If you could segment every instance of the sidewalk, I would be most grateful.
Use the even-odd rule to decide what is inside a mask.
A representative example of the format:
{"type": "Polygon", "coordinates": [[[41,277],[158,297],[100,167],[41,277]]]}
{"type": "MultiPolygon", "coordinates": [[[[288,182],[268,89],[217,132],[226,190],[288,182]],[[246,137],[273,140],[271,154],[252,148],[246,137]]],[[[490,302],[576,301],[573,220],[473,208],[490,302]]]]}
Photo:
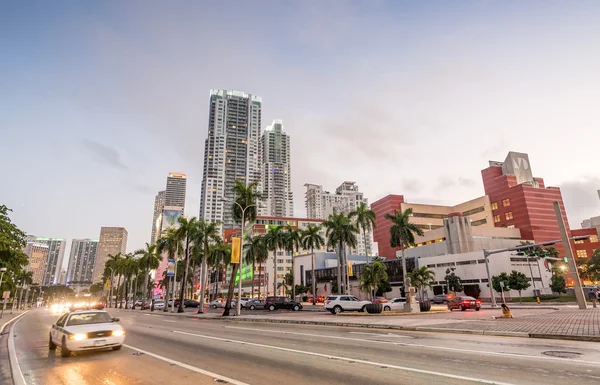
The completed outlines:
{"type": "Polygon", "coordinates": [[[9,308],[4,313],[0,322],[0,384],[12,384],[13,382],[11,370],[9,354],[8,349],[8,334],[10,326],[8,323],[16,317],[25,311],[19,311],[15,310],[12,315],[9,308]]]}

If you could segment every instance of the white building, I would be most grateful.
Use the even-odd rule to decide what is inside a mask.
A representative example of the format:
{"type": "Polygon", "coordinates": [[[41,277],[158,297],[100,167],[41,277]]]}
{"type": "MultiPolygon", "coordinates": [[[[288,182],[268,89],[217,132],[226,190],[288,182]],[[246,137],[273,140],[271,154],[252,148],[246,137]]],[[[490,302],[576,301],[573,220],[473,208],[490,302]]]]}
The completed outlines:
{"type": "Polygon", "coordinates": [[[83,239],[73,239],[70,254],[66,281],[69,286],[74,285],[84,287],[89,287],[93,282],[94,269],[98,250],[99,240],[83,239]]]}
{"type": "Polygon", "coordinates": [[[203,177],[201,191],[200,208],[199,217],[211,222],[219,222],[223,224],[223,228],[233,228],[234,224],[232,212],[232,204],[223,202],[223,197],[231,201],[235,199],[233,189],[236,180],[248,182],[260,181],[260,168],[259,153],[261,118],[261,98],[238,91],[210,90],[209,118],[207,136],[205,143],[203,177]]]}
{"type": "Polygon", "coordinates": [[[259,215],[263,216],[286,217],[293,217],[294,213],[293,194],[291,184],[291,165],[290,154],[291,148],[289,135],[284,132],[284,128],[281,120],[274,120],[272,124],[268,126],[261,138],[261,151],[262,165],[261,170],[262,192],[262,205],[259,209],[259,215]]]}
{"type": "Polygon", "coordinates": [[[60,273],[64,259],[66,244],[66,240],[62,238],[48,238],[32,236],[31,235],[26,237],[29,243],[29,241],[47,245],[48,247],[48,253],[47,262],[45,265],[45,272],[43,278],[40,282],[43,286],[47,286],[60,283],[60,273]]]}
{"type": "MultiPolygon", "coordinates": [[[[368,205],[368,201],[359,190],[355,182],[344,181],[333,193],[324,190],[321,185],[309,184],[304,184],[307,189],[305,196],[305,205],[307,212],[307,217],[313,219],[321,219],[326,220],[332,213],[343,213],[347,214],[354,210],[363,202],[368,205]]],[[[350,254],[357,255],[367,255],[372,256],[376,255],[373,249],[373,237],[372,228],[363,236],[362,230],[357,236],[357,247],[350,250],[350,254]]]]}

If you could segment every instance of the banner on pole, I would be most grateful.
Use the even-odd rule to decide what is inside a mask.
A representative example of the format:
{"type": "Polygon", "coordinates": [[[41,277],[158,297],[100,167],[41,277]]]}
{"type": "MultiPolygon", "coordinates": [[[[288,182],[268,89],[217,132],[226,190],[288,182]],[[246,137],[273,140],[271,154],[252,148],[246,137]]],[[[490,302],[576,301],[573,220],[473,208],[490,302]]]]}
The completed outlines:
{"type": "Polygon", "coordinates": [[[231,263],[234,264],[239,264],[240,262],[241,246],[241,238],[237,237],[232,237],[232,244],[231,263]]]}
{"type": "Polygon", "coordinates": [[[169,259],[168,261],[167,272],[167,276],[169,277],[173,277],[175,274],[175,268],[176,264],[174,259],[169,259]]]}
{"type": "Polygon", "coordinates": [[[110,290],[111,282],[110,280],[106,280],[105,285],[105,290],[110,290]]]}
{"type": "Polygon", "coordinates": [[[348,261],[348,276],[352,277],[353,275],[353,271],[352,262],[348,261]]]}

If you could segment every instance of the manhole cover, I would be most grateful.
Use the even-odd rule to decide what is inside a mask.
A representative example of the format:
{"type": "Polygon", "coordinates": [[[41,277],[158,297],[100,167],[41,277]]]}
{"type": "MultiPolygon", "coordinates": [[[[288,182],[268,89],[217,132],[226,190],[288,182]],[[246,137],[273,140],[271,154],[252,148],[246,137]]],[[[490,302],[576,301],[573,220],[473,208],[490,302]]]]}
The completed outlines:
{"type": "Polygon", "coordinates": [[[565,351],[546,351],[541,353],[548,356],[563,358],[577,358],[582,355],[582,353],[565,351]]]}

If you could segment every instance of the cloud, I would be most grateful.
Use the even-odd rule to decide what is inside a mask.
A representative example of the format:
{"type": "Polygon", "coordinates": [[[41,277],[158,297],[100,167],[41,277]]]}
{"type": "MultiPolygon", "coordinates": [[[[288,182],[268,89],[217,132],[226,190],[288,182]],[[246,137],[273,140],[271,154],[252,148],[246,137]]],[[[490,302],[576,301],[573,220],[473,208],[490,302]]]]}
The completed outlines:
{"type": "Polygon", "coordinates": [[[596,177],[585,177],[581,179],[563,182],[560,186],[566,211],[568,216],[569,224],[571,228],[579,228],[582,221],[591,217],[600,215],[600,200],[598,194],[598,190],[600,190],[600,178],[596,177]]]}
{"type": "Polygon", "coordinates": [[[408,194],[412,193],[413,194],[417,194],[421,193],[423,189],[423,185],[421,181],[419,179],[413,178],[409,178],[411,179],[404,179],[402,182],[402,190],[406,192],[408,194]]]}
{"type": "Polygon", "coordinates": [[[84,146],[91,151],[92,155],[98,160],[110,166],[118,169],[122,171],[129,172],[129,167],[122,162],[119,152],[113,148],[95,141],[87,140],[83,140],[84,146]]]}

